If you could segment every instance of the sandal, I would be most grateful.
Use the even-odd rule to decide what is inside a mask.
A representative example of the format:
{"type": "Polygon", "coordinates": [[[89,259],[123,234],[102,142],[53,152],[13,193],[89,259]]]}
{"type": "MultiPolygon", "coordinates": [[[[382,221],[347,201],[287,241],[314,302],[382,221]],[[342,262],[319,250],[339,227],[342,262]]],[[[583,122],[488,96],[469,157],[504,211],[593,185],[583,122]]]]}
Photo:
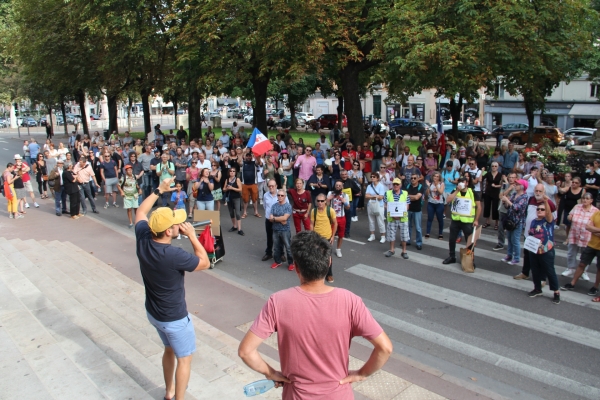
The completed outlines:
{"type": "Polygon", "coordinates": [[[253,215],[256,216],[254,217],[261,218],[261,215],[257,213],[253,215]]]}
{"type": "Polygon", "coordinates": [[[243,219],[245,219],[247,216],[247,214],[244,214],[240,217],[243,219]]]}
{"type": "Polygon", "coordinates": [[[596,297],[591,300],[592,302],[596,302],[596,303],[600,302],[600,296],[596,297]]]}
{"type": "Polygon", "coordinates": [[[487,223],[483,225],[482,228],[484,228],[484,229],[492,225],[489,224],[487,223]]]}

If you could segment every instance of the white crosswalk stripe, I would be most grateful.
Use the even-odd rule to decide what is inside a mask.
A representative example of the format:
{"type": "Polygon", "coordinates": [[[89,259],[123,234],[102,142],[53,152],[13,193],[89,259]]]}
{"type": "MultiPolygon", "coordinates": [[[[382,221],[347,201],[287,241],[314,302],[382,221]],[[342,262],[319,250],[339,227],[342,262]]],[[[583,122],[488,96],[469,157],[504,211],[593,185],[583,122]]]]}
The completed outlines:
{"type": "Polygon", "coordinates": [[[358,264],[346,270],[347,272],[424,297],[448,304],[492,318],[500,320],[550,335],[559,337],[566,340],[600,350],[600,336],[596,331],[569,323],[519,309],[438,286],[362,264],[358,264]]]}
{"type": "MultiPolygon", "coordinates": [[[[465,273],[462,271],[459,263],[446,265],[442,264],[441,259],[416,252],[411,252],[409,261],[414,262],[441,270],[454,273],[459,274],[468,278],[472,278],[500,285],[514,289],[529,291],[533,288],[532,282],[525,280],[515,280],[510,276],[495,272],[479,268],[473,273],[465,273]]],[[[566,291],[561,291],[561,301],[565,301],[577,305],[600,310],[600,303],[594,303],[590,301],[592,297],[578,293],[566,291]]],[[[394,257],[402,259],[397,253],[394,257]]]]}

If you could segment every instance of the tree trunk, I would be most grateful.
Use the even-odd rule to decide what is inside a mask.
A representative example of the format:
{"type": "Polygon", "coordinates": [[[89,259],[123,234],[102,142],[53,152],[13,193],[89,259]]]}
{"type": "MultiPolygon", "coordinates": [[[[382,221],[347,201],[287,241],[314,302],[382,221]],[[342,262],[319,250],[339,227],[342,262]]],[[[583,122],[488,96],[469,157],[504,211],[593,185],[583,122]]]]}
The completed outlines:
{"type": "Polygon", "coordinates": [[[88,134],[88,137],[90,137],[89,130],[89,128],[87,124],[87,114],[85,98],[86,95],[83,89],[79,89],[77,94],[78,96],[78,100],[80,107],[80,112],[83,130],[84,135],[88,134]]]}
{"type": "Polygon", "coordinates": [[[151,125],[150,106],[149,102],[150,90],[148,89],[141,89],[140,93],[142,101],[143,112],[144,130],[145,133],[151,132],[153,128],[151,125]]]}
{"type": "Polygon", "coordinates": [[[178,101],[176,97],[173,97],[172,100],[173,107],[174,113],[174,124],[175,130],[177,130],[179,129],[178,120],[178,112],[177,114],[178,108],[178,101]]]}
{"type": "MultiPolygon", "coordinates": [[[[337,97],[338,101],[337,111],[338,121],[338,128],[342,133],[343,125],[343,119],[344,103],[344,99],[343,95],[341,95],[337,97]]],[[[361,116],[362,114],[362,109],[360,114],[361,116]]]]}
{"type": "MultiPolygon", "coordinates": [[[[458,136],[458,122],[460,119],[460,115],[462,107],[463,99],[461,94],[459,94],[458,103],[453,96],[451,99],[449,106],[452,119],[452,134],[455,140],[459,139],[458,136]]],[[[459,138],[464,142],[464,137],[459,138]]]]}
{"type": "Polygon", "coordinates": [[[267,135],[266,107],[267,95],[267,89],[270,78],[270,75],[267,76],[262,78],[263,79],[257,78],[251,80],[253,87],[255,99],[256,104],[253,113],[254,125],[259,131],[265,135],[267,135]]]}
{"type": "Polygon", "coordinates": [[[109,137],[114,132],[118,133],[117,102],[117,95],[112,95],[107,95],[107,101],[108,113],[109,129],[108,127],[109,137]]]}
{"type": "MultiPolygon", "coordinates": [[[[341,70],[342,87],[344,102],[342,105],[345,109],[346,113],[348,129],[351,138],[353,139],[354,143],[363,143],[364,139],[364,131],[362,121],[362,107],[360,99],[359,80],[359,68],[357,63],[350,62],[341,70]]],[[[340,126],[343,126],[342,121],[340,121],[340,126]]]]}
{"type": "Polygon", "coordinates": [[[51,134],[50,133],[50,138],[52,138],[54,134],[53,127],[53,120],[52,107],[50,106],[48,106],[48,116],[49,120],[46,121],[46,124],[50,126],[50,130],[51,134]]]}
{"type": "Polygon", "coordinates": [[[65,136],[68,137],[68,130],[66,116],[66,109],[64,101],[61,98],[61,110],[63,118],[63,123],[65,136]]]}
{"type": "Polygon", "coordinates": [[[201,101],[201,97],[197,88],[193,85],[189,95],[188,103],[189,123],[189,140],[198,139],[202,139],[202,123],[200,113],[201,101]]]}
{"type": "Polygon", "coordinates": [[[128,96],[128,111],[127,115],[128,123],[128,130],[131,134],[131,111],[133,103],[132,97],[128,96]]]}
{"type": "Polygon", "coordinates": [[[527,118],[529,126],[528,131],[528,139],[526,148],[527,147],[531,147],[532,145],[533,140],[534,124],[534,112],[535,110],[533,106],[529,100],[528,102],[528,97],[524,95],[524,104],[527,118]]]}
{"type": "Polygon", "coordinates": [[[294,103],[289,103],[288,101],[288,106],[290,109],[290,121],[291,123],[290,130],[294,130],[297,128],[296,119],[296,112],[295,107],[296,109],[296,104],[294,103]]]}

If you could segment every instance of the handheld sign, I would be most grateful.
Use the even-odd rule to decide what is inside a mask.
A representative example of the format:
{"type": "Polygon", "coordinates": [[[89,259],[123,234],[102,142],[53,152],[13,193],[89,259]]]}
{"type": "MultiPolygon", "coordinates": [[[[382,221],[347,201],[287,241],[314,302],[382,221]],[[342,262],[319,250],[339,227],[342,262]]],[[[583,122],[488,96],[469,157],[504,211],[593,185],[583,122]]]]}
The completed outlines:
{"type": "Polygon", "coordinates": [[[451,213],[466,216],[471,216],[472,204],[471,199],[456,197],[452,203],[451,209],[451,213]]]}
{"type": "Polygon", "coordinates": [[[407,212],[407,206],[406,202],[388,202],[388,212],[390,217],[405,217],[407,212]]]}
{"type": "Polygon", "coordinates": [[[541,244],[541,240],[532,236],[528,236],[525,240],[524,245],[524,249],[525,249],[535,254],[537,254],[539,248],[541,244]]]}

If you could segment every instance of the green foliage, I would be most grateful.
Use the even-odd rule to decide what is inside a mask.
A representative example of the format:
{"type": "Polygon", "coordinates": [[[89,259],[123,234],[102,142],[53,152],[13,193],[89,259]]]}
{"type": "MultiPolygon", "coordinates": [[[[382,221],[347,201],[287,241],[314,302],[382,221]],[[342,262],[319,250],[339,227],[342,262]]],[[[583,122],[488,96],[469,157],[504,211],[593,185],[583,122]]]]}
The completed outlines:
{"type": "MultiPolygon", "coordinates": [[[[556,147],[550,139],[544,138],[540,144],[540,148],[536,151],[540,154],[539,159],[550,172],[555,173],[561,173],[570,172],[571,168],[567,163],[567,158],[569,154],[565,147],[556,147]]],[[[526,157],[529,161],[529,152],[526,157]]]]}

